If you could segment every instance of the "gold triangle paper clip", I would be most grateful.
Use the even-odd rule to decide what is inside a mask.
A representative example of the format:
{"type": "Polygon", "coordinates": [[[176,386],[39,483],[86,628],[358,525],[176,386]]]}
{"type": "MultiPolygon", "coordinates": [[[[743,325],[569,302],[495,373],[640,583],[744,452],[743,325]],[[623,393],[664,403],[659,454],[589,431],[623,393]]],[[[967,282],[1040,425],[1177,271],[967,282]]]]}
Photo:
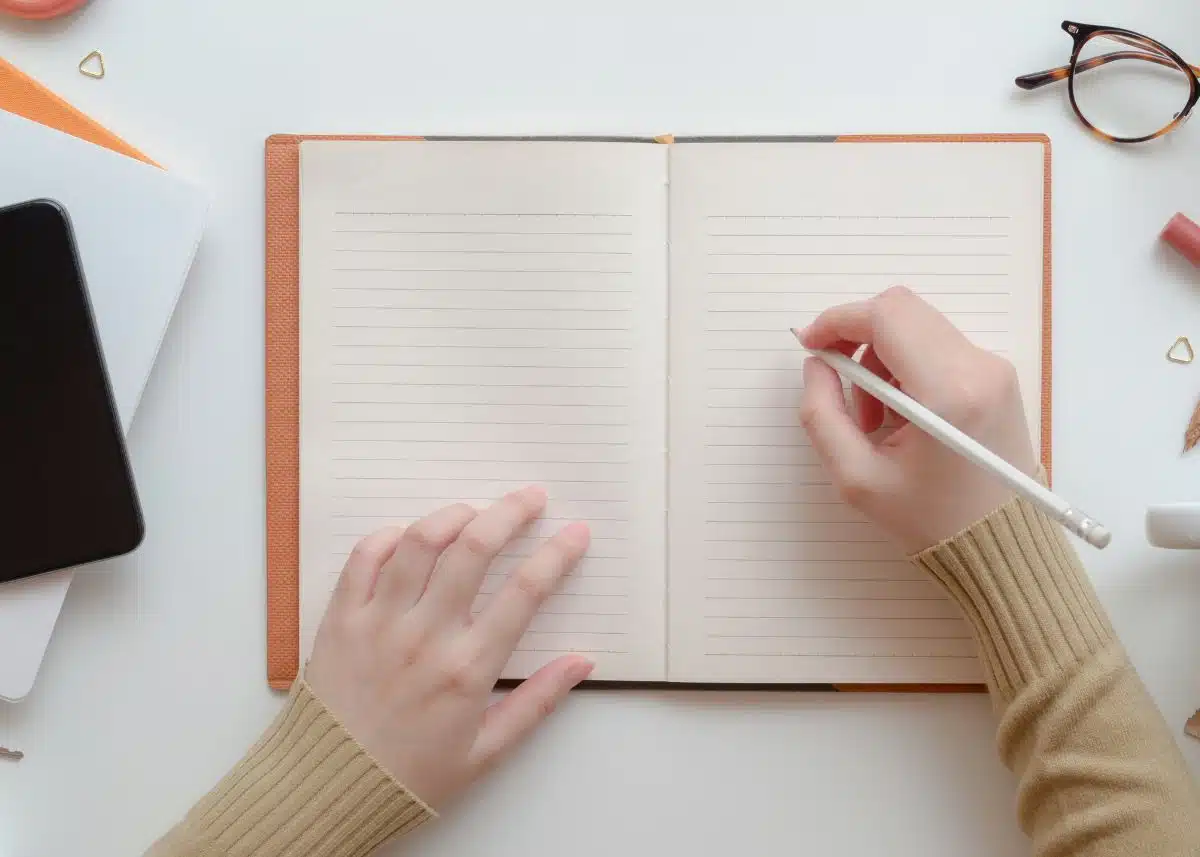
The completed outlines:
{"type": "Polygon", "coordinates": [[[89,78],[98,79],[103,79],[106,74],[104,59],[102,53],[97,50],[92,50],[79,64],[78,68],[81,73],[89,78]]]}
{"type": "Polygon", "coordinates": [[[1169,361],[1179,364],[1190,364],[1195,359],[1195,353],[1191,344],[1186,336],[1179,336],[1168,350],[1166,356],[1169,361]]]}

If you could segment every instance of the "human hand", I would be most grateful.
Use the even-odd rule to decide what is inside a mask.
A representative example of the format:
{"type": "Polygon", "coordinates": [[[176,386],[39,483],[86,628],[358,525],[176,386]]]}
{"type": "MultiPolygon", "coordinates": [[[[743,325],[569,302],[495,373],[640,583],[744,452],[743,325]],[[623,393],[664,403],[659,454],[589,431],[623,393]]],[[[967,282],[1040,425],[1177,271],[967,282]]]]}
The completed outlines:
{"type": "MultiPolygon", "coordinates": [[[[1008,501],[1013,493],[1003,482],[908,423],[879,440],[867,437],[883,423],[885,406],[856,387],[852,391],[854,414],[848,412],[839,375],[818,358],[805,361],[801,419],[815,449],[845,499],[889,533],[906,552],[915,553],[957,534],[1008,501]]],[[[909,290],[897,286],[867,301],[846,304],[826,311],[799,334],[804,346],[813,349],[836,349],[850,356],[866,344],[861,363],[1021,470],[1033,475],[1038,466],[1024,414],[1016,372],[1009,362],[973,345],[948,319],[909,290]]]]}
{"type": "Polygon", "coordinates": [[[535,673],[500,701],[489,707],[489,692],[542,602],[583,556],[591,539],[587,525],[572,522],[521,564],[478,617],[470,609],[491,563],[508,543],[543,512],[547,495],[539,488],[527,488],[507,496],[482,512],[463,504],[443,508],[407,528],[386,529],[361,540],[346,563],[318,632],[305,676],[311,688],[349,733],[394,777],[436,810],[454,798],[525,738],[595,666],[581,656],[561,656],[535,673]]]}

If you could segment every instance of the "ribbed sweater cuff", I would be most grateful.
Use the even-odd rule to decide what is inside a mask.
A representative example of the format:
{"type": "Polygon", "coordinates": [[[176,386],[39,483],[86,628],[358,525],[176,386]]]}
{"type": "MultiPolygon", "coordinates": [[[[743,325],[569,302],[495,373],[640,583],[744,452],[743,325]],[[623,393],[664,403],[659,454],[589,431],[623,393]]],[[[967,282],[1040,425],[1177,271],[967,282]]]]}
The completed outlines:
{"type": "Polygon", "coordinates": [[[932,574],[959,605],[973,627],[991,687],[1005,702],[1010,701],[1024,685],[1076,663],[1114,641],[1113,631],[1078,558],[1061,527],[1019,496],[960,534],[913,557],[914,563],[932,574]]]}
{"type": "Polygon", "coordinates": [[[192,853],[225,857],[364,857],[389,838],[413,830],[435,814],[418,798],[397,782],[347,733],[301,678],[294,685],[287,706],[241,762],[189,814],[180,832],[192,843],[192,853]]]}

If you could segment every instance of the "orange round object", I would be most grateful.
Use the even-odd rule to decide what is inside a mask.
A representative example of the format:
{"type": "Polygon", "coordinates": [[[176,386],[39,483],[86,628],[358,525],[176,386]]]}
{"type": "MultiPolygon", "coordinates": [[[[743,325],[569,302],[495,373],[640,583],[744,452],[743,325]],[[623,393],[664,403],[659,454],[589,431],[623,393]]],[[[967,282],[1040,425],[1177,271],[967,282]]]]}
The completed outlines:
{"type": "Polygon", "coordinates": [[[26,19],[49,19],[69,14],[86,4],[89,0],[0,0],[0,12],[26,19]]]}

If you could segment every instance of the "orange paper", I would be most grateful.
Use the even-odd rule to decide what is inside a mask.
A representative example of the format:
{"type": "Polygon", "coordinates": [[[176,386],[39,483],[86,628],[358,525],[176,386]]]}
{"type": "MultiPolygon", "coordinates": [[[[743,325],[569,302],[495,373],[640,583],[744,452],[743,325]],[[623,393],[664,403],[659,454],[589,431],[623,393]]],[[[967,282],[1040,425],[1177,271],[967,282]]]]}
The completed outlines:
{"type": "Polygon", "coordinates": [[[41,84],[0,58],[0,109],[157,167],[152,160],[41,84]]]}

